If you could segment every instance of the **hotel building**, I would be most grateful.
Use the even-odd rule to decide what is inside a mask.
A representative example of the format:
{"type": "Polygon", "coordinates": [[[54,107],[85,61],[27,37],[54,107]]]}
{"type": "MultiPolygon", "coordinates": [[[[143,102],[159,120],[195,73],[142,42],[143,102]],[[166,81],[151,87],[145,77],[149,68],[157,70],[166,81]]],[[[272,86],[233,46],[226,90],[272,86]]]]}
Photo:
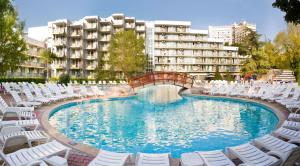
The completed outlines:
{"type": "Polygon", "coordinates": [[[102,58],[107,61],[109,57],[107,52],[108,50],[109,42],[113,34],[122,30],[134,30],[139,37],[145,38],[145,21],[137,20],[133,17],[127,17],[122,14],[114,14],[107,18],[101,18],[97,16],[87,16],[77,21],[72,22],[66,19],[53,21],[48,23],[48,30],[49,34],[48,41],[48,45],[58,57],[52,66],[54,76],[58,76],[63,73],[67,72],[72,77],[80,77],[94,79],[95,77],[95,72],[98,62],[98,58],[102,58]]]}
{"type": "Polygon", "coordinates": [[[27,53],[28,57],[28,60],[27,60],[20,65],[18,67],[15,71],[8,71],[7,73],[7,77],[18,78],[40,78],[44,77],[45,67],[46,65],[41,58],[40,54],[46,47],[45,43],[28,37],[26,36],[24,36],[25,42],[27,43],[28,49],[27,53]]]}
{"type": "Polygon", "coordinates": [[[249,32],[247,29],[248,28],[253,31],[256,31],[256,25],[254,24],[249,23],[245,21],[243,21],[239,23],[235,23],[231,25],[219,26],[210,26],[208,27],[209,35],[210,38],[224,39],[224,43],[225,42],[231,45],[232,44],[241,42],[249,32]]]}
{"type": "Polygon", "coordinates": [[[154,71],[167,71],[188,73],[195,76],[199,79],[202,79],[216,71],[216,66],[218,66],[221,73],[227,72],[227,71],[234,75],[239,75],[241,64],[245,57],[238,55],[238,48],[234,47],[224,46],[224,40],[220,39],[208,38],[208,30],[201,30],[191,29],[191,22],[177,21],[153,21],[146,24],[147,29],[146,51],[151,58],[154,71]]]}
{"type": "Polygon", "coordinates": [[[108,50],[109,42],[113,34],[122,30],[133,30],[141,37],[145,38],[145,53],[149,61],[146,71],[161,71],[184,72],[196,76],[200,79],[215,72],[217,66],[219,66],[220,72],[230,72],[234,75],[239,75],[241,61],[246,58],[238,55],[238,48],[234,47],[224,46],[224,39],[213,38],[209,37],[209,30],[196,30],[191,28],[191,22],[185,21],[149,21],[137,20],[133,17],[128,17],[123,14],[114,14],[109,17],[103,18],[96,16],[87,16],[77,21],[70,21],[65,19],[49,22],[47,28],[47,34],[43,28],[37,27],[29,29],[29,35],[33,36],[34,31],[38,31],[47,38],[47,46],[59,56],[52,65],[52,75],[57,77],[62,73],[68,72],[71,77],[79,77],[95,79],[95,70],[97,66],[98,58],[109,59],[108,50]]]}

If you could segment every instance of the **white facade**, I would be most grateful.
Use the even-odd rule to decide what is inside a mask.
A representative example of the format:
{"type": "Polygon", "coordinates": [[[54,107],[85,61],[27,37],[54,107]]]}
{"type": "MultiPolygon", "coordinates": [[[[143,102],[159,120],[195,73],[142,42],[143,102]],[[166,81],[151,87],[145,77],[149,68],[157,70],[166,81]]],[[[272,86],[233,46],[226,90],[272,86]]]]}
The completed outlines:
{"type": "Polygon", "coordinates": [[[227,43],[232,44],[233,38],[233,27],[231,26],[209,26],[208,29],[209,33],[209,37],[212,38],[223,39],[225,43],[227,43]]]}
{"type": "MultiPolygon", "coordinates": [[[[205,78],[207,75],[212,74],[216,71],[216,66],[218,66],[221,73],[229,72],[234,75],[239,75],[240,72],[241,62],[246,58],[238,55],[238,47],[232,47],[224,46],[224,39],[209,38],[207,30],[199,30],[191,29],[191,22],[155,21],[151,24],[154,24],[154,39],[151,37],[154,42],[154,46],[152,51],[153,67],[153,71],[162,71],[181,72],[188,73],[197,77],[200,79],[205,78]]],[[[149,23],[146,24],[147,30],[149,23]]]]}
{"type": "Polygon", "coordinates": [[[239,23],[235,23],[231,25],[219,26],[209,26],[209,36],[210,38],[214,38],[223,39],[225,43],[231,44],[241,42],[241,41],[247,34],[246,28],[248,28],[252,30],[252,31],[256,31],[256,26],[255,24],[251,24],[245,21],[243,21],[239,23]]]}
{"type": "Polygon", "coordinates": [[[27,36],[24,36],[24,39],[28,47],[27,53],[28,57],[28,59],[26,61],[19,65],[15,71],[8,71],[6,75],[7,77],[18,78],[25,78],[23,77],[32,78],[43,78],[45,75],[45,69],[46,65],[44,61],[42,59],[40,55],[43,50],[45,50],[46,46],[45,43],[31,38],[27,36]]]}
{"type": "Polygon", "coordinates": [[[64,19],[54,21],[48,23],[49,36],[47,44],[58,57],[52,66],[56,77],[63,73],[69,73],[73,77],[80,77],[94,79],[95,77],[95,71],[97,67],[99,58],[101,58],[105,61],[107,61],[109,57],[108,53],[109,41],[114,33],[124,30],[134,30],[139,37],[145,37],[145,21],[141,20],[137,20],[133,17],[128,17],[120,13],[116,13],[109,17],[103,18],[96,16],[87,16],[77,21],[71,21],[64,19]]]}
{"type": "MultiPolygon", "coordinates": [[[[97,66],[98,59],[102,57],[105,61],[109,59],[108,50],[109,42],[113,34],[122,30],[133,30],[141,37],[145,38],[145,52],[149,61],[146,71],[162,71],[185,72],[202,78],[214,72],[218,65],[221,72],[230,72],[235,75],[239,75],[241,63],[245,58],[238,55],[238,48],[224,46],[225,42],[229,41],[234,32],[227,27],[211,27],[207,30],[192,29],[190,21],[166,21],[162,20],[154,21],[150,21],[136,20],[135,17],[128,17],[121,13],[116,13],[107,18],[103,18],[96,16],[88,16],[76,21],[71,21],[64,19],[48,22],[47,31],[48,34],[37,32],[38,34],[31,36],[47,36],[47,47],[52,49],[58,56],[51,68],[54,76],[58,76],[63,73],[68,72],[73,77],[81,77],[95,79],[95,70],[97,66]],[[212,31],[221,31],[215,35],[212,31]]],[[[34,28],[30,29],[29,34],[33,33],[34,28]]]]}

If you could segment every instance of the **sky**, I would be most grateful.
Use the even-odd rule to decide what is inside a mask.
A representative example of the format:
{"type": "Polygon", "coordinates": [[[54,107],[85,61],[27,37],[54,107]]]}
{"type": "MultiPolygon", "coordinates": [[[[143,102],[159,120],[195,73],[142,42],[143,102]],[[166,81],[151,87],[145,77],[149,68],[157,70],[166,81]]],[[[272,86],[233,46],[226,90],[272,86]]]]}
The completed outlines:
{"type": "Polygon", "coordinates": [[[29,27],[40,26],[46,26],[48,21],[52,21],[59,19],[66,18],[70,20],[77,20],[89,15],[97,15],[101,17],[107,17],[114,13],[123,13],[127,16],[131,16],[141,20],[166,20],[187,21],[191,21],[193,29],[208,29],[208,25],[229,25],[244,20],[251,23],[255,23],[257,27],[257,32],[262,35],[263,39],[273,40],[278,32],[285,30],[286,24],[283,17],[285,14],[278,9],[272,7],[273,0],[14,0],[13,2],[17,9],[21,20],[25,21],[26,29],[29,27]]]}

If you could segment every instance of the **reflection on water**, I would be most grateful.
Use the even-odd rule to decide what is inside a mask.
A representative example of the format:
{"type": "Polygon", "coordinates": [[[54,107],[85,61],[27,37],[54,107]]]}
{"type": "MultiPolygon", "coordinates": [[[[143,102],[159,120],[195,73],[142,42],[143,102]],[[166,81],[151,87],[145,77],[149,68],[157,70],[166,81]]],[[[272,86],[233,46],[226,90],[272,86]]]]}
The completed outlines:
{"type": "MultiPolygon", "coordinates": [[[[151,93],[151,95],[145,95],[123,99],[117,99],[106,101],[91,102],[73,106],[67,106],[54,114],[50,119],[50,123],[60,131],[76,141],[98,148],[123,152],[130,152],[134,153],[138,151],[152,153],[170,152],[175,157],[179,157],[181,153],[193,151],[223,149],[229,146],[233,146],[247,142],[255,138],[271,132],[275,127],[278,121],[277,117],[269,110],[259,105],[233,100],[202,97],[190,97],[186,96],[176,102],[165,104],[150,104],[154,101],[160,101],[154,98],[159,98],[164,99],[169,97],[173,99],[174,93],[167,94],[163,94],[159,91],[155,93],[145,89],[145,93],[151,93]],[[151,102],[146,101],[148,96],[151,102]]],[[[168,92],[176,92],[171,90],[168,92]]]]}
{"type": "Polygon", "coordinates": [[[159,85],[155,86],[150,86],[139,90],[138,93],[138,99],[144,101],[144,102],[148,102],[152,104],[166,104],[175,102],[182,99],[182,98],[178,93],[181,88],[181,87],[176,86],[164,85],[159,85]]]}

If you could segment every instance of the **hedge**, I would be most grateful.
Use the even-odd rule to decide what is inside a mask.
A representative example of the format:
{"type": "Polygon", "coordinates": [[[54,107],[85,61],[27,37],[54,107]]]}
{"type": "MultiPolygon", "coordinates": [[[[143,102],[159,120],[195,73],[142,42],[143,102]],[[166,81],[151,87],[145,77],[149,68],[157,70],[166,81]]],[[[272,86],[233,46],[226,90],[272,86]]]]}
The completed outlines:
{"type": "Polygon", "coordinates": [[[3,82],[30,82],[41,83],[45,83],[46,81],[46,79],[44,78],[0,78],[0,83],[3,82]]]}

